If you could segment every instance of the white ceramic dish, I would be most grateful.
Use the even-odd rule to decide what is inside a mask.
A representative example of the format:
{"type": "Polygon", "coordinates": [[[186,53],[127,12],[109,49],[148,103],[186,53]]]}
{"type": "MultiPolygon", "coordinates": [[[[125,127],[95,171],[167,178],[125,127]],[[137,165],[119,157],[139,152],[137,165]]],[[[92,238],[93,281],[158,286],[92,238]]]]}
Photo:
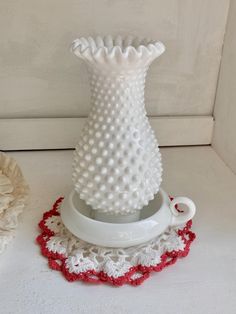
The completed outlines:
{"type": "Polygon", "coordinates": [[[97,221],[93,219],[93,211],[84,201],[80,199],[78,193],[72,191],[64,201],[61,208],[61,217],[66,227],[77,237],[85,241],[99,246],[112,247],[127,247],[144,243],[161,234],[166,228],[170,226],[183,224],[189,220],[194,216],[196,208],[194,203],[189,198],[183,197],[176,197],[171,201],[166,193],[162,188],[155,197],[141,212],[140,220],[136,222],[126,223],[113,223],[97,221]],[[185,204],[187,208],[184,212],[179,212],[175,209],[176,204],[185,204]]]}

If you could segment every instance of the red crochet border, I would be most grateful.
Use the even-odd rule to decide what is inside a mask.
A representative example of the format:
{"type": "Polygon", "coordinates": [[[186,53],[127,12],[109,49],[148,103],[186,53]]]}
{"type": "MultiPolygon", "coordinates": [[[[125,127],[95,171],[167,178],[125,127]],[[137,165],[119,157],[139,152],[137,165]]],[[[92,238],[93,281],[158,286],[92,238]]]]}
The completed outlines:
{"type": "Polygon", "coordinates": [[[46,244],[50,237],[55,233],[48,229],[45,223],[48,218],[52,216],[59,216],[58,208],[64,197],[60,197],[54,204],[51,210],[44,213],[42,220],[38,223],[41,230],[41,234],[35,239],[40,246],[42,255],[48,258],[48,264],[51,269],[61,271],[66,279],[71,282],[79,280],[92,283],[104,283],[106,282],[116,286],[121,286],[124,284],[129,284],[135,286],[139,285],[150,276],[150,273],[155,272],[160,272],[164,268],[168,266],[172,265],[180,258],[187,256],[189,252],[191,243],[192,243],[196,236],[191,230],[192,222],[191,220],[187,222],[184,228],[178,231],[178,233],[181,237],[185,244],[185,247],[183,251],[181,250],[176,251],[166,252],[161,256],[161,262],[155,266],[150,266],[150,267],[139,265],[131,268],[124,276],[116,278],[110,277],[103,272],[97,272],[93,270],[77,274],[75,273],[70,273],[66,267],[66,257],[62,254],[52,252],[47,249],[46,244]],[[141,277],[134,279],[131,278],[134,273],[139,273],[141,277]]]}

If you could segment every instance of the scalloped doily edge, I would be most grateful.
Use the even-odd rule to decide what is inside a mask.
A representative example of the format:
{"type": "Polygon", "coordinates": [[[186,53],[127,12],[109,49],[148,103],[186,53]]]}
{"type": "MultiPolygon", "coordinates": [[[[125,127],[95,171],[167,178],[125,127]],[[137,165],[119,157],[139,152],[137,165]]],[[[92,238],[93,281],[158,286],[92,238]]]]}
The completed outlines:
{"type": "Polygon", "coordinates": [[[48,264],[51,269],[61,271],[67,281],[71,282],[78,281],[82,281],[90,283],[106,283],[106,282],[115,286],[121,286],[125,284],[129,284],[135,286],[142,284],[144,280],[148,278],[152,272],[160,272],[166,267],[175,264],[178,259],[187,256],[190,250],[190,246],[196,237],[195,233],[190,230],[192,225],[192,220],[188,221],[183,229],[178,229],[178,234],[182,239],[185,244],[184,250],[173,251],[162,254],[160,263],[154,266],[147,266],[139,265],[130,268],[130,270],[123,276],[117,278],[111,277],[102,271],[98,272],[91,270],[77,274],[69,272],[65,262],[67,258],[62,254],[56,253],[49,251],[46,245],[51,236],[54,236],[54,232],[47,227],[45,223],[47,219],[53,216],[60,216],[58,208],[64,198],[60,196],[52,207],[52,209],[44,213],[42,219],[39,223],[39,227],[41,230],[41,234],[37,236],[36,240],[40,247],[42,255],[48,258],[48,264]],[[138,278],[131,279],[134,274],[141,274],[138,278]]]}

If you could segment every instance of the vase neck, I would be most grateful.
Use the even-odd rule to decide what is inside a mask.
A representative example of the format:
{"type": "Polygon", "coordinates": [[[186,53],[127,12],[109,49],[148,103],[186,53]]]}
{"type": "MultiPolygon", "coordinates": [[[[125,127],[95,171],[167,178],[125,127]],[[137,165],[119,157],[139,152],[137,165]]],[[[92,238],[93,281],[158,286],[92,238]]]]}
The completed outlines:
{"type": "Polygon", "coordinates": [[[91,67],[89,69],[90,82],[91,96],[91,100],[92,106],[110,107],[115,106],[118,108],[121,108],[129,106],[130,108],[134,107],[144,107],[144,97],[145,79],[148,67],[142,68],[136,68],[132,70],[126,71],[122,70],[118,71],[112,71],[102,70],[91,67]]]}

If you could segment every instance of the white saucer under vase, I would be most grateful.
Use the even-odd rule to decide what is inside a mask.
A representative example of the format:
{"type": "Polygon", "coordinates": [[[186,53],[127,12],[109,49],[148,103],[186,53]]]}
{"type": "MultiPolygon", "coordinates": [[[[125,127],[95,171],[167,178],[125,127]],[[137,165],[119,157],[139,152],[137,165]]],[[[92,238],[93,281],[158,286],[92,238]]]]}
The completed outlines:
{"type": "Polygon", "coordinates": [[[67,229],[80,239],[93,244],[104,247],[124,248],[144,243],[163,233],[168,227],[182,225],[188,221],[194,216],[196,208],[193,202],[189,198],[183,197],[176,197],[172,201],[163,189],[160,189],[158,193],[152,201],[148,205],[144,207],[138,220],[134,222],[122,222],[124,223],[105,222],[99,221],[94,219],[94,211],[84,201],[80,199],[78,194],[73,190],[63,202],[61,208],[61,217],[63,222],[67,229]],[[187,209],[183,212],[176,209],[176,204],[184,204],[187,209]]]}

